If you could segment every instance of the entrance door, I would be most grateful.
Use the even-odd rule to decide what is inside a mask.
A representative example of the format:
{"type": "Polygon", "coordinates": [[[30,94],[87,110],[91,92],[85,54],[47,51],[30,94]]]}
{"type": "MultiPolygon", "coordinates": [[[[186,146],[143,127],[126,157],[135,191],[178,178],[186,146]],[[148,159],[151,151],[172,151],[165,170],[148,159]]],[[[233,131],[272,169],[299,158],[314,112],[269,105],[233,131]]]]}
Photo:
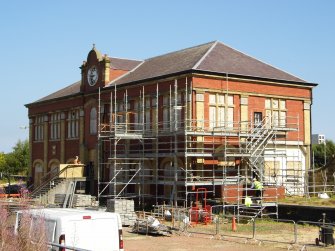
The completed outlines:
{"type": "Polygon", "coordinates": [[[41,179],[43,176],[43,169],[42,165],[38,163],[38,164],[35,165],[35,170],[34,185],[37,186],[41,184],[41,179]]]}
{"type": "Polygon", "coordinates": [[[262,125],[262,112],[254,112],[254,127],[256,128],[260,128],[262,125]]]}

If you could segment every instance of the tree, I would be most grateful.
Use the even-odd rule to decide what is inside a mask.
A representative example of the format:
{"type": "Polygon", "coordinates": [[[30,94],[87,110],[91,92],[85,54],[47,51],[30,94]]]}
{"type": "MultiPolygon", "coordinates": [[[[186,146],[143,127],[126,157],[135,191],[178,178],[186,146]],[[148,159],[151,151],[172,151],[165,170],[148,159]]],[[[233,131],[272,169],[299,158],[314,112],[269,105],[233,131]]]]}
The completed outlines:
{"type": "Polygon", "coordinates": [[[2,152],[0,152],[0,172],[3,172],[5,170],[6,166],[6,154],[2,152]]]}
{"type": "Polygon", "coordinates": [[[326,143],[324,144],[316,144],[312,145],[312,147],[314,155],[314,164],[316,168],[321,167],[328,163],[334,158],[335,154],[335,145],[333,141],[331,140],[326,140],[326,143]]]}
{"type": "Polygon", "coordinates": [[[29,152],[29,143],[28,139],[23,141],[19,140],[13,148],[13,151],[5,155],[6,167],[6,171],[11,174],[26,173],[28,169],[30,155],[29,152]]]}

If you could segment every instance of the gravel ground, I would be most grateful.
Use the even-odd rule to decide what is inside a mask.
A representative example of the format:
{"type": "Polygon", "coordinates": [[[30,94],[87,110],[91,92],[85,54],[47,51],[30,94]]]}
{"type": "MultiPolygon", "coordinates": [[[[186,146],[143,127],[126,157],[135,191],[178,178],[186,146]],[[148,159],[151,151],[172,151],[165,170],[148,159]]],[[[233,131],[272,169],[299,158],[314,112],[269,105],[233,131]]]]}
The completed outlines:
{"type": "Polygon", "coordinates": [[[165,251],[172,250],[177,251],[206,250],[218,250],[241,251],[266,251],[291,250],[322,251],[335,250],[334,246],[323,247],[321,246],[318,247],[313,244],[314,239],[307,246],[299,245],[293,245],[281,243],[265,242],[261,242],[254,240],[247,240],[244,238],[239,238],[227,237],[223,239],[214,238],[208,235],[197,235],[193,234],[188,236],[184,234],[175,234],[170,237],[159,236],[139,235],[131,232],[131,228],[125,228],[123,229],[125,251],[141,251],[145,250],[156,251],[165,251]]]}

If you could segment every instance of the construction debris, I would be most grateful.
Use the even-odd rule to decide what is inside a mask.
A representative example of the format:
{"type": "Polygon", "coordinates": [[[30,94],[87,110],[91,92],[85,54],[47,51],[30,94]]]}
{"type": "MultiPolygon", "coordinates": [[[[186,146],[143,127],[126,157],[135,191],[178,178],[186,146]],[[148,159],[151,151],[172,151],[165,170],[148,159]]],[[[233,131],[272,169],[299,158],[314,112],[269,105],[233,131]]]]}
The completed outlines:
{"type": "Polygon", "coordinates": [[[172,232],[172,229],[169,227],[165,225],[160,223],[157,219],[149,215],[147,219],[137,219],[132,229],[133,232],[136,233],[146,234],[155,235],[171,236],[172,232]]]}

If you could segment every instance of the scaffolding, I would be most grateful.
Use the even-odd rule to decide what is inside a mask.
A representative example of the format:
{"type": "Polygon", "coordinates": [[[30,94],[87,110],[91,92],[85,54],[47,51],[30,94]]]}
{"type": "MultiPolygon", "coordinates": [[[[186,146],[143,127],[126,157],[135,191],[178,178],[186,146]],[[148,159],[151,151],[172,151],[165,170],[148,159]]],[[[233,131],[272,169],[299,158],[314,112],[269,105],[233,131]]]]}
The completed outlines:
{"type": "MultiPolygon", "coordinates": [[[[273,206],[276,216],[278,211],[277,204],[281,189],[290,194],[304,194],[306,186],[304,159],[300,152],[303,144],[299,139],[299,117],[288,117],[274,118],[268,115],[262,120],[255,122],[252,117],[247,121],[213,123],[213,121],[196,118],[195,104],[196,92],[186,76],[185,82],[176,79],[168,84],[155,84],[130,89],[114,86],[108,101],[102,103],[99,91],[99,114],[98,153],[99,157],[98,170],[98,199],[134,198],[140,208],[155,204],[168,204],[175,206],[191,207],[195,202],[196,188],[205,187],[213,199],[218,199],[220,203],[236,205],[239,215],[245,208],[245,198],[253,193],[250,184],[255,177],[268,188],[268,195],[263,194],[260,204],[256,206],[256,215],[263,214],[264,207],[273,206]],[[291,144],[287,135],[293,132],[297,135],[295,142],[291,144]]],[[[229,93],[228,84],[225,94],[229,93]]]]}

